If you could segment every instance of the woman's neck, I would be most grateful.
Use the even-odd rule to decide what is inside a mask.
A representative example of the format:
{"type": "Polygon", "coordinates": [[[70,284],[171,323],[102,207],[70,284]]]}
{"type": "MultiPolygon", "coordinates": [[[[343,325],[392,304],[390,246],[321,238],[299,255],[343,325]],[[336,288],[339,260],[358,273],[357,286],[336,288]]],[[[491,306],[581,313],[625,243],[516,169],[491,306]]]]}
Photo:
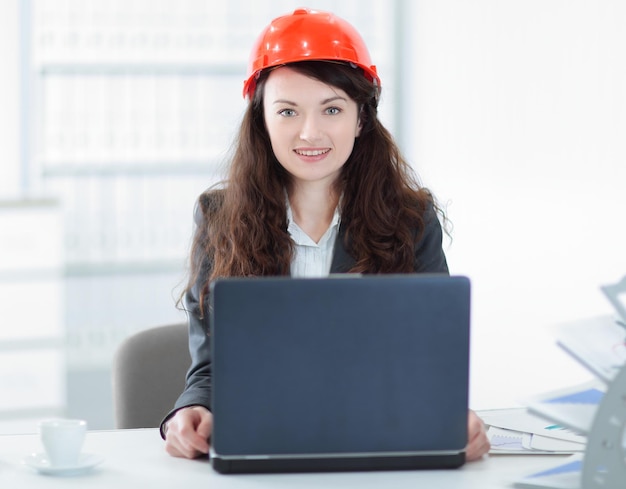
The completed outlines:
{"type": "Polygon", "coordinates": [[[293,189],[288,195],[294,221],[307,235],[317,243],[330,226],[339,199],[331,189],[327,186],[300,186],[293,189]]]}

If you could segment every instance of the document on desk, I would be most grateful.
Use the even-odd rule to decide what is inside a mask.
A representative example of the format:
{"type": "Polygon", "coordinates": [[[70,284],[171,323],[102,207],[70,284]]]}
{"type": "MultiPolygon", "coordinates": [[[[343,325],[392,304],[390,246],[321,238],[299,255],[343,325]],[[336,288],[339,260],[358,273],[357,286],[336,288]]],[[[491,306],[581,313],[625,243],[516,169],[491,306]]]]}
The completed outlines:
{"type": "Polygon", "coordinates": [[[530,400],[528,404],[529,413],[543,418],[581,435],[586,435],[590,432],[595,414],[605,391],[605,385],[596,379],[592,381],[541,394],[530,400]]]}
{"type": "Polygon", "coordinates": [[[584,451],[586,440],[584,436],[529,413],[527,408],[517,408],[499,409],[478,411],[478,414],[488,427],[487,434],[491,444],[491,454],[569,454],[584,451]]]}
{"type": "Polygon", "coordinates": [[[570,457],[564,462],[558,465],[536,473],[532,474],[514,482],[514,487],[521,489],[581,489],[583,454],[575,454],[570,457]]]}

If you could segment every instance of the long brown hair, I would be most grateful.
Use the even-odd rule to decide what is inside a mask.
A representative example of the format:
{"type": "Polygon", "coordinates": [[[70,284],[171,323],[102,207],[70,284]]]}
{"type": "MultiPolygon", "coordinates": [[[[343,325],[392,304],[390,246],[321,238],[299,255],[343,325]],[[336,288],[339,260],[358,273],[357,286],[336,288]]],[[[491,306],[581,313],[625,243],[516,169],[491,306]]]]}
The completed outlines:
{"type": "MultiPolygon", "coordinates": [[[[306,61],[287,65],[300,73],[343,90],[359,107],[362,127],[351,154],[335,183],[337,194],[342,196],[340,213],[345,248],[355,260],[351,273],[392,273],[411,272],[415,270],[414,243],[420,238],[426,211],[435,205],[432,195],[420,185],[411,168],[404,159],[388,130],[379,121],[377,114],[380,89],[365,77],[360,69],[344,63],[317,61],[306,61]]],[[[235,144],[228,178],[222,188],[205,192],[200,198],[196,221],[198,225],[192,245],[190,278],[186,291],[197,286],[201,311],[207,296],[210,282],[218,277],[288,275],[293,255],[293,243],[287,230],[286,192],[290,184],[290,177],[274,156],[264,121],[263,108],[264,86],[270,70],[265,70],[258,79],[254,95],[245,112],[235,144]]]]}

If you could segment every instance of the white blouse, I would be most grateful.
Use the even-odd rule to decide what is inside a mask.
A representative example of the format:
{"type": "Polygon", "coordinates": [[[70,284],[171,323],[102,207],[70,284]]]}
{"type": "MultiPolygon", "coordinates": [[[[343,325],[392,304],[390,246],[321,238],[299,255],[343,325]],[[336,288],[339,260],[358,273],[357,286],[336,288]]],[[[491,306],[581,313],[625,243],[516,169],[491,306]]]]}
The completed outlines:
{"type": "Polygon", "coordinates": [[[335,210],[331,223],[329,227],[321,238],[317,243],[310,237],[294,222],[292,210],[288,202],[287,209],[288,231],[295,244],[295,254],[291,266],[291,276],[295,278],[312,277],[324,277],[329,275],[332,262],[334,247],[340,223],[340,217],[338,207],[335,210]]]}

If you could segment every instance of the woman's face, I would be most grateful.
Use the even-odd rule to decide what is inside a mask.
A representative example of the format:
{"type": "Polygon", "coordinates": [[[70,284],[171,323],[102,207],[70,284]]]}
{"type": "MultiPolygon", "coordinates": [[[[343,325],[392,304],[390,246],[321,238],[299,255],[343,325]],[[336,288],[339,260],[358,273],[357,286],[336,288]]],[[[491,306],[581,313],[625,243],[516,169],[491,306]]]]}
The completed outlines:
{"type": "Polygon", "coordinates": [[[287,67],[281,67],[271,72],[264,86],[264,116],[273,151],[280,164],[291,174],[296,183],[313,182],[332,184],[350,155],[356,138],[360,131],[360,124],[357,104],[343,90],[303,75],[287,67]]]}

